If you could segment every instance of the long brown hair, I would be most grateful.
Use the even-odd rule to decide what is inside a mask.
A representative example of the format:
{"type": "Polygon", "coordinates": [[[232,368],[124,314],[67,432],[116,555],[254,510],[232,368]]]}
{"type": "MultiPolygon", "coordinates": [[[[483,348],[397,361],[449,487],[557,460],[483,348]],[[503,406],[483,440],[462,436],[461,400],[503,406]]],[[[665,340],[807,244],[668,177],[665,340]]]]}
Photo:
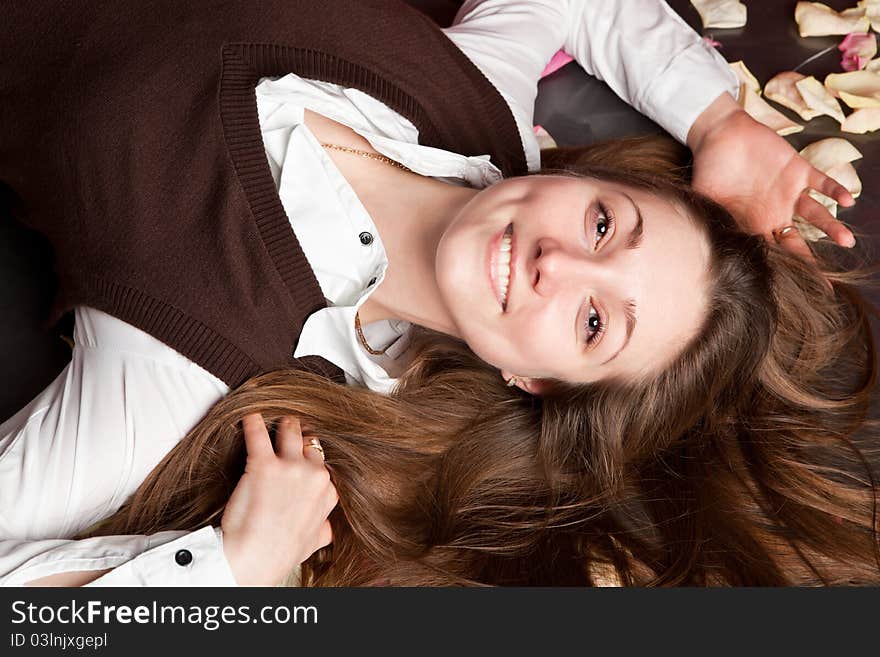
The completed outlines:
{"type": "Polygon", "coordinates": [[[125,505],[90,534],[146,533],[219,524],[225,504],[243,469],[244,453],[239,421],[244,414],[259,410],[270,424],[283,415],[294,414],[321,439],[341,502],[332,517],[335,544],[303,564],[305,585],[588,584],[611,581],[638,585],[697,584],[766,585],[825,583],[880,583],[875,478],[878,442],[875,424],[867,418],[878,367],[869,317],[876,312],[859,291],[874,270],[844,271],[827,245],[817,247],[818,265],[807,263],[758,237],[741,233],[726,210],[688,188],[682,154],[669,140],[645,138],[543,152],[544,172],[583,175],[640,186],[682,204],[703,228],[711,246],[710,307],[700,332],[665,370],[642,381],[605,380],[581,387],[560,383],[541,398],[505,386],[498,372],[479,360],[458,340],[421,330],[417,335],[418,354],[390,396],[339,385],[302,371],[275,371],[254,378],[221,400],[156,468],[125,505]]]}

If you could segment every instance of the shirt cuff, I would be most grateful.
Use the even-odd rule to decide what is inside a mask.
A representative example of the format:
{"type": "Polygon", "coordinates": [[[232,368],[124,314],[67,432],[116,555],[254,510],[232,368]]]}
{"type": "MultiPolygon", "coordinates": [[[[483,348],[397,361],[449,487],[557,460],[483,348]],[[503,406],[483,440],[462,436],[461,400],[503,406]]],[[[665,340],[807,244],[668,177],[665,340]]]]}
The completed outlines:
{"type": "Polygon", "coordinates": [[[648,88],[638,103],[638,109],[661,125],[682,144],[686,143],[688,132],[696,120],[708,106],[724,92],[728,92],[737,100],[739,95],[739,86],[736,76],[722,56],[713,47],[699,41],[680,52],[648,88]]]}
{"type": "Polygon", "coordinates": [[[238,586],[223,550],[221,528],[206,527],[180,536],[180,532],[162,532],[148,537],[147,549],[137,556],[123,563],[88,585],[112,587],[121,586],[166,586],[171,587],[204,586],[209,587],[238,586]]]}

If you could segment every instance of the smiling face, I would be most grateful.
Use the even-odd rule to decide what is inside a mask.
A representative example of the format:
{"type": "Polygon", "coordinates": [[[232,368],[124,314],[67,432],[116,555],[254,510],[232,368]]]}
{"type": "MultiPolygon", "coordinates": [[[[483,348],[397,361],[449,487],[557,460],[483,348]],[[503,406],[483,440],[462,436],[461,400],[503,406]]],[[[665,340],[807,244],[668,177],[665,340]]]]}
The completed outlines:
{"type": "Polygon", "coordinates": [[[438,246],[435,265],[441,297],[460,335],[478,356],[507,375],[583,383],[614,377],[629,379],[657,371],[669,363],[698,331],[705,314],[710,245],[701,229],[684,211],[662,197],[646,190],[588,178],[561,176],[528,176],[505,180],[476,194],[446,228],[438,246]]]}

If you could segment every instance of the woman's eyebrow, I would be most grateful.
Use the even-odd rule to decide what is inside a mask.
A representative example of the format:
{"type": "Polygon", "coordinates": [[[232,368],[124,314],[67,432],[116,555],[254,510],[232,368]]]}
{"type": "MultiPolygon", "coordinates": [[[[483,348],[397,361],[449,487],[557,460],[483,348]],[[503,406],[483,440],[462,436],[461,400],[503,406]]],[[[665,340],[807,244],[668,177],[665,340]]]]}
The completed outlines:
{"type": "Polygon", "coordinates": [[[626,328],[626,334],[624,342],[620,348],[610,357],[600,365],[605,365],[611,361],[626,347],[629,342],[637,321],[636,316],[636,304],[634,299],[630,298],[625,300],[623,304],[626,328]]]}
{"type": "MultiPolygon", "coordinates": [[[[623,344],[614,354],[600,365],[604,365],[612,361],[628,344],[637,322],[636,314],[637,307],[634,299],[625,299],[623,304],[626,328],[626,336],[623,344]]],[[[632,205],[637,219],[635,225],[626,238],[625,245],[625,249],[636,249],[641,246],[643,238],[643,219],[639,208],[631,196],[624,192],[622,193],[632,205]]]]}
{"type": "Polygon", "coordinates": [[[643,237],[643,219],[639,207],[632,198],[626,192],[622,192],[632,205],[637,219],[633,228],[630,232],[626,240],[625,247],[627,249],[636,249],[641,246],[643,237]]]}

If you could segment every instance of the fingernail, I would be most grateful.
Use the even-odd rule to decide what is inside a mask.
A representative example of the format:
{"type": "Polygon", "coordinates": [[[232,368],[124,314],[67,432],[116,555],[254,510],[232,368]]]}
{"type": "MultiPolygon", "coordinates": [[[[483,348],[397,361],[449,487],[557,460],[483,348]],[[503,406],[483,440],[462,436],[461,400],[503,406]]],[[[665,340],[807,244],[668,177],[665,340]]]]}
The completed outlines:
{"type": "Polygon", "coordinates": [[[856,242],[855,237],[851,234],[846,238],[846,243],[847,247],[851,248],[855,246],[856,242]]]}

